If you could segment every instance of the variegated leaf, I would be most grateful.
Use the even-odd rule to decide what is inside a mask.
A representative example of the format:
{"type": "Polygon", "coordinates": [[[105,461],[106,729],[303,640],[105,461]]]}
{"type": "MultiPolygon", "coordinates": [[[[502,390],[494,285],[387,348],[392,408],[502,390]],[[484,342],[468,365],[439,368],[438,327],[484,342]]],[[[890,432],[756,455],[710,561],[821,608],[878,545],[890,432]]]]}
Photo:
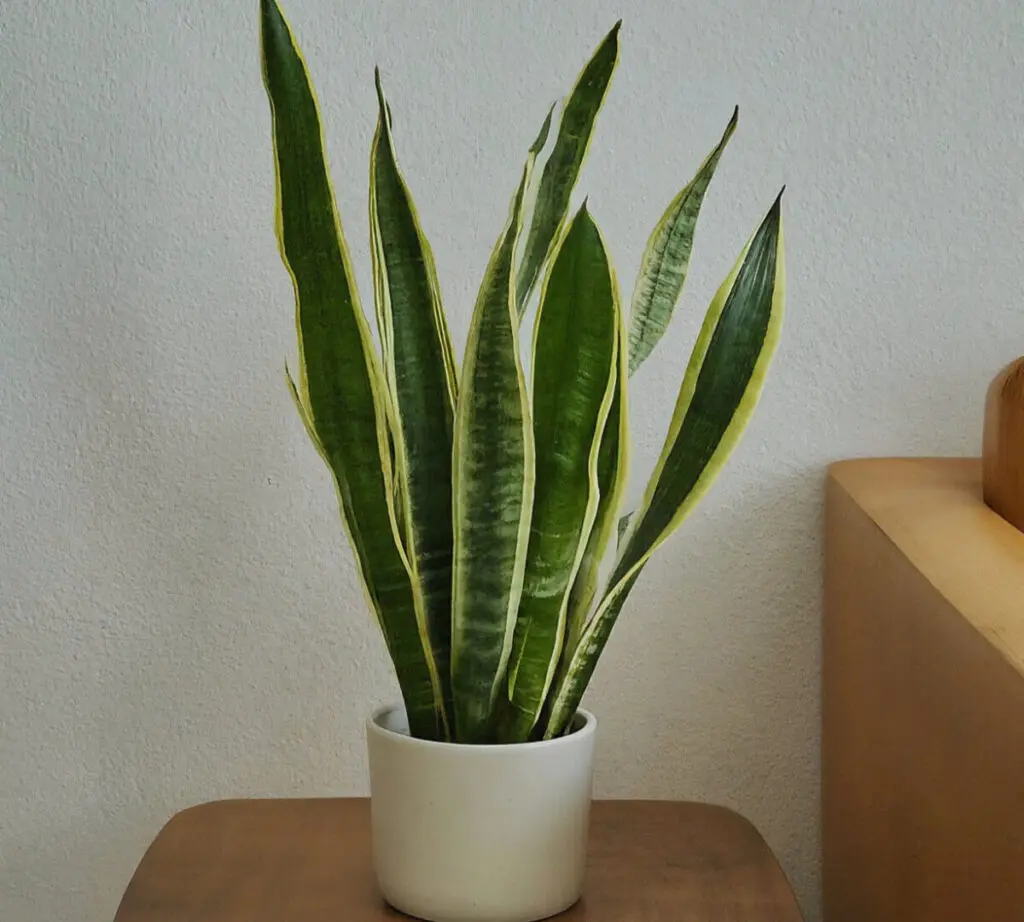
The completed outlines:
{"type": "Polygon", "coordinates": [[[376,80],[380,114],[371,152],[370,185],[370,226],[378,320],[384,349],[384,367],[392,409],[392,435],[400,521],[421,620],[425,623],[442,688],[446,715],[451,713],[450,673],[452,558],[452,436],[456,390],[455,363],[430,246],[420,226],[411,194],[397,164],[389,110],[377,71],[376,80]]]}
{"type": "Polygon", "coordinates": [[[666,330],[685,283],[699,213],[706,192],[722,154],[736,127],[738,116],[738,107],[734,112],[720,141],[707,157],[694,178],[672,201],[658,222],[647,243],[631,302],[629,328],[629,374],[633,374],[652,351],[666,330]]]}
{"type": "Polygon", "coordinates": [[[616,390],[602,436],[597,471],[599,494],[598,510],[582,561],[571,590],[566,643],[563,655],[563,670],[572,655],[584,628],[598,587],[599,569],[608,547],[616,514],[628,481],[629,431],[627,381],[628,346],[621,317],[618,328],[619,344],[617,354],[616,390]]]}
{"type": "Polygon", "coordinates": [[[536,457],[535,490],[523,591],[518,613],[509,668],[509,709],[499,731],[504,742],[527,740],[537,722],[557,668],[565,636],[570,589],[584,555],[598,507],[598,454],[604,427],[615,392],[619,320],[618,290],[605,245],[584,203],[562,240],[546,277],[535,324],[532,363],[533,428],[536,457]]]}
{"type": "Polygon", "coordinates": [[[571,195],[583,163],[596,120],[617,62],[619,22],[609,32],[582,71],[565,104],[553,148],[542,172],[530,227],[516,281],[517,308],[520,315],[525,311],[530,296],[567,217],[571,195]]]}
{"type": "Polygon", "coordinates": [[[415,604],[413,586],[399,542],[391,495],[383,382],[358,298],[329,179],[316,100],[303,59],[275,0],[260,0],[260,25],[263,75],[271,107],[277,192],[276,225],[281,252],[295,289],[300,361],[297,395],[304,421],[333,474],[342,512],[371,609],[375,612],[393,661],[414,735],[426,738],[443,737],[443,710],[437,673],[415,604]]]}
{"type": "Polygon", "coordinates": [[[454,445],[454,560],[451,667],[456,740],[463,743],[489,742],[495,736],[495,706],[503,685],[523,583],[534,483],[534,451],[527,392],[519,356],[514,267],[514,256],[521,225],[522,206],[533,160],[530,156],[512,203],[509,218],[490,260],[473,313],[463,367],[456,417],[454,445]]]}

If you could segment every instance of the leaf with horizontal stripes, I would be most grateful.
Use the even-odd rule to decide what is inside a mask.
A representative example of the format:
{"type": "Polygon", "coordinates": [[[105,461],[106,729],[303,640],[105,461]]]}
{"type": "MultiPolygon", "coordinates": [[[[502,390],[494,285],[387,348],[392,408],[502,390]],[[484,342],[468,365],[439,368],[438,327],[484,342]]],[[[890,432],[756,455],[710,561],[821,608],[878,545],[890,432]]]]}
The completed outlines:
{"type": "Polygon", "coordinates": [[[260,0],[261,68],[271,107],[276,189],[276,227],[282,258],[294,284],[300,359],[298,397],[305,421],[334,478],[343,519],[351,541],[368,601],[381,626],[400,684],[413,736],[435,739],[444,736],[444,716],[437,671],[431,655],[426,630],[418,611],[408,565],[400,546],[391,495],[384,385],[358,298],[328,173],[318,108],[305,63],[275,0],[260,0]]]}
{"type": "Polygon", "coordinates": [[[722,154],[736,127],[738,116],[738,107],[734,112],[720,141],[706,158],[693,179],[672,201],[660,219],[649,238],[642,260],[631,303],[629,329],[629,374],[633,374],[652,351],[666,330],[685,283],[699,213],[706,192],[722,154]]]}
{"type": "Polygon", "coordinates": [[[781,193],[712,301],[688,364],[663,451],[649,482],[628,539],[620,553],[602,601],[587,626],[554,695],[544,735],[547,739],[564,732],[573,716],[627,596],[650,556],[683,522],[717,477],[753,414],[780,333],[785,293],[781,193]]]}
{"type": "Polygon", "coordinates": [[[527,235],[522,261],[518,268],[516,282],[517,309],[521,316],[525,311],[531,294],[568,215],[571,195],[581,169],[590,141],[598,112],[603,102],[617,62],[620,20],[603,40],[581,73],[564,106],[553,148],[542,172],[529,231],[527,235]]]}
{"type": "Polygon", "coordinates": [[[514,256],[521,225],[523,202],[534,158],[531,153],[512,203],[509,218],[488,264],[473,313],[463,366],[456,414],[454,444],[454,546],[451,666],[455,736],[460,743],[484,743],[494,739],[496,704],[503,685],[523,583],[534,483],[534,450],[527,392],[519,354],[515,293],[514,256]]]}
{"type": "Polygon", "coordinates": [[[389,110],[378,71],[375,76],[379,103],[378,124],[371,151],[370,186],[370,228],[378,319],[384,350],[384,370],[393,411],[392,433],[397,492],[401,502],[396,511],[401,524],[417,602],[425,621],[448,715],[451,710],[449,663],[451,623],[452,551],[452,437],[456,389],[455,362],[430,246],[422,230],[410,192],[397,164],[389,110]]]}
{"type": "Polygon", "coordinates": [[[531,388],[536,469],[533,508],[525,574],[509,665],[509,709],[501,727],[501,740],[512,743],[528,739],[537,721],[557,668],[565,636],[569,592],[585,552],[598,507],[597,466],[602,433],[615,392],[619,318],[617,287],[605,245],[585,203],[573,220],[556,253],[544,285],[534,330],[531,388]]]}

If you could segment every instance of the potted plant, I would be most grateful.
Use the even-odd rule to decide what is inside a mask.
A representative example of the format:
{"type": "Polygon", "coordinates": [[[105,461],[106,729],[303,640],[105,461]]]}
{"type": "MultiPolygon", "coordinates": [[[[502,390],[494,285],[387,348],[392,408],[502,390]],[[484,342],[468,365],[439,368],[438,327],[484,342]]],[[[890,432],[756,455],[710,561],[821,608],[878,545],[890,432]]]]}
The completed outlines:
{"type": "Polygon", "coordinates": [[[371,612],[380,627],[401,689],[402,705],[383,709],[367,721],[375,866],[382,895],[397,908],[424,919],[523,922],[553,915],[577,901],[583,884],[595,719],[579,706],[602,649],[643,566],[708,490],[753,413],[780,330],[784,293],[780,199],[776,199],[712,301],[686,369],[664,447],[637,511],[617,520],[627,474],[629,377],[648,356],[666,328],[685,281],[695,226],[704,195],[736,124],[736,113],[693,179],[672,201],[650,236],[626,318],[604,239],[586,202],[570,216],[571,195],[618,57],[618,24],[602,41],[562,107],[556,130],[549,110],[527,158],[479,290],[460,370],[449,335],[432,255],[396,158],[391,112],[377,73],[378,122],[370,153],[369,200],[378,355],[360,305],[328,174],[316,97],[303,58],[275,0],[261,0],[262,66],[271,108],[277,195],[276,224],[282,256],[294,284],[299,348],[298,380],[287,379],[306,431],[330,469],[371,612]],[[521,355],[521,320],[534,303],[528,385],[521,355]],[[611,575],[600,593],[598,568],[618,529],[611,575]]]}

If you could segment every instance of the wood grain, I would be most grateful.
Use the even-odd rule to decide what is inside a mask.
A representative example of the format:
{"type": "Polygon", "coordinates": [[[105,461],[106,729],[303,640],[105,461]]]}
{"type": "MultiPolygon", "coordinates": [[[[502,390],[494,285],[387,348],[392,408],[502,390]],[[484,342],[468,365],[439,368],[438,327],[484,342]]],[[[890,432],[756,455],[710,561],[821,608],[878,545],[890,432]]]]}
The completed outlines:
{"type": "Polygon", "coordinates": [[[1024,533],[1024,357],[1008,366],[994,379],[989,388],[986,401],[983,446],[983,485],[985,502],[995,511],[1024,533]]]}
{"type": "Polygon", "coordinates": [[[1024,628],[1024,536],[983,504],[979,460],[866,460],[834,465],[827,485],[822,754],[824,911],[826,922],[950,922],[1024,919],[1024,628]]]}
{"type": "MultiPolygon", "coordinates": [[[[124,896],[115,922],[377,922],[403,917],[384,906],[375,889],[371,868],[368,801],[325,798],[321,800],[247,800],[218,802],[189,809],[175,816],[162,830],[142,860],[124,896]]],[[[800,915],[786,879],[759,833],[747,820],[724,808],[698,804],[642,801],[599,801],[594,804],[587,888],[583,900],[558,920],[577,922],[799,922],[800,915]]]]}

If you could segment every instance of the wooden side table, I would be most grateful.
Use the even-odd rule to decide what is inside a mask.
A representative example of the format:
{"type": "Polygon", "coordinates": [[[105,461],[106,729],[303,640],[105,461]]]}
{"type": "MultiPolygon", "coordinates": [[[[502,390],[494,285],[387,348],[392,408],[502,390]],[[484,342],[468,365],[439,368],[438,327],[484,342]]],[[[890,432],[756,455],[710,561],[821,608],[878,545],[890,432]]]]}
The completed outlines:
{"type": "MultiPolygon", "coordinates": [[[[144,856],[122,900],[115,922],[380,922],[403,918],[384,905],[374,886],[370,849],[369,802],[357,799],[247,800],[217,802],[185,810],[166,824],[144,856]]],[[[587,888],[583,900],[559,919],[568,922],[798,922],[802,919],[789,885],[776,860],[759,833],[747,820],[724,808],[692,803],[640,801],[599,801],[594,804],[587,888]]]]}

